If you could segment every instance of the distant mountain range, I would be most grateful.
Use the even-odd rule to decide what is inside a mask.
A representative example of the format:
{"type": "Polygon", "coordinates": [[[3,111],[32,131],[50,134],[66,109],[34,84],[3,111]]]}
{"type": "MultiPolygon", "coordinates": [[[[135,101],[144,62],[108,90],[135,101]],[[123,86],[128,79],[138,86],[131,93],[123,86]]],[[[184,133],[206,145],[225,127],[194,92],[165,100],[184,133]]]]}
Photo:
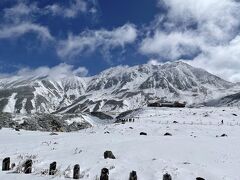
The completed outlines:
{"type": "Polygon", "coordinates": [[[108,69],[97,75],[90,77],[83,77],[73,76],[61,78],[53,78],[45,76],[31,76],[27,77],[19,76],[15,76],[0,78],[0,112],[19,113],[67,113],[90,112],[102,111],[103,112],[122,112],[128,110],[135,109],[144,106],[150,101],[154,101],[159,99],[171,101],[172,100],[185,101],[189,104],[206,102],[215,98],[231,94],[236,84],[224,80],[202,69],[196,68],[180,61],[177,62],[167,63],[160,65],[153,65],[147,64],[130,67],[126,66],[120,66],[108,69]]]}

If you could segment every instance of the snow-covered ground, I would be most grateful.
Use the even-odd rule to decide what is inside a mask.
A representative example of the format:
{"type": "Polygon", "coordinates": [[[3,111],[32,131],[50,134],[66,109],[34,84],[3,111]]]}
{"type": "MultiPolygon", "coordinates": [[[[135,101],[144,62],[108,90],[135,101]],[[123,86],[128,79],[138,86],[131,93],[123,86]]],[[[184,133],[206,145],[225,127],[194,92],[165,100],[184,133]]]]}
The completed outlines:
{"type": "Polygon", "coordinates": [[[130,117],[135,117],[135,122],[128,122],[124,124],[94,125],[94,127],[77,132],[67,133],[60,133],[51,137],[50,133],[22,131],[18,132],[11,129],[4,129],[0,130],[0,160],[2,161],[4,157],[11,157],[11,161],[16,163],[17,165],[29,157],[33,158],[33,173],[29,175],[12,173],[12,171],[6,172],[0,171],[0,180],[15,180],[55,179],[64,179],[73,173],[68,171],[76,164],[80,164],[81,179],[92,180],[98,179],[101,169],[105,167],[110,168],[110,180],[121,180],[128,179],[130,171],[136,170],[139,180],[160,180],[166,171],[172,175],[173,180],[193,180],[197,177],[202,177],[208,180],[240,180],[240,112],[238,108],[210,108],[188,109],[150,108],[145,108],[134,112],[130,117]],[[59,171],[56,176],[41,175],[43,171],[47,169],[52,161],[57,161],[57,167],[59,171]],[[110,149],[116,157],[116,159],[103,159],[103,152],[110,149]],[[146,132],[148,136],[140,136],[139,132],[146,132]],[[215,137],[225,133],[228,137],[215,137]],[[171,133],[173,136],[163,136],[167,132],[171,133]],[[223,119],[224,125],[220,124],[223,119]],[[176,121],[179,123],[172,123],[176,121]]]}

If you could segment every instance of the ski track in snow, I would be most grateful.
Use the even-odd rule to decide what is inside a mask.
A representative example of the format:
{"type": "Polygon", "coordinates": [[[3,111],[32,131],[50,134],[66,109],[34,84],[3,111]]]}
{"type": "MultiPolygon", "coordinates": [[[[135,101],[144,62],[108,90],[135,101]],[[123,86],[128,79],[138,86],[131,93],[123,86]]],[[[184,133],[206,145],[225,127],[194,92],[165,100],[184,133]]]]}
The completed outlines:
{"type": "MultiPolygon", "coordinates": [[[[22,131],[18,132],[11,129],[5,129],[0,130],[0,160],[7,156],[11,157],[11,161],[17,164],[24,161],[29,156],[37,156],[33,160],[33,173],[29,175],[0,171],[0,180],[65,179],[63,174],[69,165],[73,169],[74,164],[80,164],[81,179],[92,180],[98,179],[101,169],[105,167],[110,168],[110,180],[121,180],[128,179],[129,173],[133,170],[137,171],[138,180],[160,180],[166,171],[172,175],[173,180],[193,180],[199,176],[209,180],[239,180],[240,174],[240,143],[239,139],[240,135],[240,114],[238,108],[203,108],[193,109],[145,108],[133,113],[131,117],[135,117],[135,122],[128,122],[124,124],[102,124],[96,123],[94,127],[76,132],[66,133],[60,133],[56,136],[50,136],[48,132],[38,132],[22,131]],[[55,160],[57,163],[57,168],[59,172],[56,176],[42,175],[41,172],[49,168],[49,164],[55,160]],[[103,152],[110,149],[117,158],[114,160],[103,158],[103,152]],[[148,136],[140,136],[139,132],[146,132],[148,136]],[[229,137],[215,137],[225,133],[229,137]],[[173,136],[163,136],[167,131],[173,136]],[[221,120],[224,120],[224,125],[220,124],[221,120]],[[104,134],[107,130],[110,134],[104,134]],[[239,115],[234,117],[233,113],[239,115]],[[179,122],[175,125],[173,121],[179,122]]],[[[87,120],[93,124],[95,120],[87,120]]],[[[68,172],[71,178],[73,172],[68,172]]]]}

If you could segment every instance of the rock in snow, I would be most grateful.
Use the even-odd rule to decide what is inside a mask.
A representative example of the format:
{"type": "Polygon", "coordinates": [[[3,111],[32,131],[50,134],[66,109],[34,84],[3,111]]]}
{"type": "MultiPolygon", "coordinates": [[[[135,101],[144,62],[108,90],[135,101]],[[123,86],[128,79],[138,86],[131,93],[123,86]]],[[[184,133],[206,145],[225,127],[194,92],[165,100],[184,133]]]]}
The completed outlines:
{"type": "Polygon", "coordinates": [[[107,158],[112,159],[116,159],[112,152],[113,151],[105,151],[104,154],[104,159],[109,159],[107,158]]]}

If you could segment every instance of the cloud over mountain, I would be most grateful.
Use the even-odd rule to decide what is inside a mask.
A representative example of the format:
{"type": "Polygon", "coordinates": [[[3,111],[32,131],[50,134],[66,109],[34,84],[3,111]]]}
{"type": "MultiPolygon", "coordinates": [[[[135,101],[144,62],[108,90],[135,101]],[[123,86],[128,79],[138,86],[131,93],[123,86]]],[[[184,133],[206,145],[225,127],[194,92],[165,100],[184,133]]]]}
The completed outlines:
{"type": "Polygon", "coordinates": [[[61,64],[51,67],[46,66],[42,66],[37,68],[23,67],[14,73],[6,74],[0,74],[0,77],[16,77],[17,79],[22,78],[41,78],[48,77],[48,78],[57,80],[62,78],[76,76],[83,77],[87,75],[88,75],[88,70],[84,67],[78,67],[76,68],[72,65],[67,64],[65,63],[61,63],[61,64]]]}
{"type": "Polygon", "coordinates": [[[136,40],[137,36],[137,31],[136,27],[132,24],[126,24],[122,26],[112,30],[108,30],[104,29],[93,31],[95,30],[87,30],[76,36],[70,34],[66,40],[62,40],[59,45],[57,51],[59,56],[63,58],[71,58],[80,54],[87,52],[92,52],[96,50],[97,48],[100,49],[103,54],[108,53],[112,49],[117,48],[119,47],[124,48],[126,44],[128,44],[132,43],[136,40]]]}
{"type": "Polygon", "coordinates": [[[157,55],[160,59],[175,60],[182,59],[189,60],[189,63],[197,65],[219,75],[222,77],[227,77],[229,80],[234,81],[240,80],[240,76],[236,73],[236,69],[240,68],[238,61],[239,43],[238,38],[240,23],[240,4],[238,1],[230,0],[224,0],[220,1],[216,0],[204,0],[200,1],[190,0],[159,0],[159,6],[164,6],[167,10],[164,15],[159,15],[155,20],[152,28],[150,28],[151,33],[144,38],[140,46],[140,52],[149,55],[157,55]],[[231,66],[234,64],[238,66],[231,66]]]}

